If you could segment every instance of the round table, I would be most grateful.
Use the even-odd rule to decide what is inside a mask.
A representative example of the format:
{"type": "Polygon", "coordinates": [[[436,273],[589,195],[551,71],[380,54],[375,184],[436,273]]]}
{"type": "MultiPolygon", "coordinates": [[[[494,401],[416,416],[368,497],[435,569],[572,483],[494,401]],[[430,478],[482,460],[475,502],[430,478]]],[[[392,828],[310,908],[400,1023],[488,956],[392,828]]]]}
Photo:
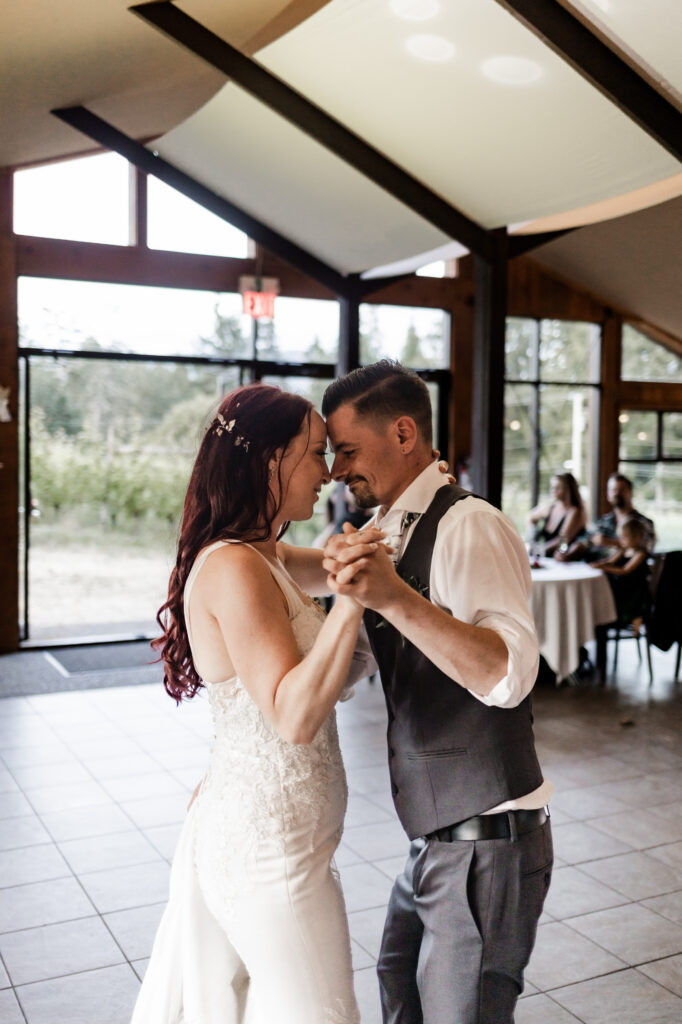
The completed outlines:
{"type": "Polygon", "coordinates": [[[538,636],[541,653],[559,680],[565,678],[578,668],[580,660],[580,648],[588,641],[595,639],[596,627],[615,621],[616,611],[612,591],[606,576],[602,571],[582,562],[559,562],[550,558],[538,559],[539,567],[531,568],[532,585],[530,605],[538,636]]]}

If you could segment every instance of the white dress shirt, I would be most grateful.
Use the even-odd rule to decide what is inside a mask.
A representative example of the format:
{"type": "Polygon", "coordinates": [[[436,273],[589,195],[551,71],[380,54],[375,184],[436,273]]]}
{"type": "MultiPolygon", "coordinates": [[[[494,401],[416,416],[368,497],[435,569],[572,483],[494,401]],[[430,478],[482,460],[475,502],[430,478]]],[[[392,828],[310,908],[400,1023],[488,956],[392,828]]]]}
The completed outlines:
{"type": "MultiPolygon", "coordinates": [[[[512,523],[497,508],[474,496],[456,502],[441,518],[436,535],[429,579],[430,602],[465,623],[493,630],[502,638],[507,649],[506,673],[487,696],[466,687],[473,696],[486,705],[507,708],[515,707],[530,693],[536,679],[539,657],[537,637],[528,604],[531,585],[529,562],[525,546],[512,523]]],[[[401,531],[405,513],[425,513],[436,493],[447,482],[434,461],[407,487],[385,514],[376,516],[376,525],[387,534],[387,542],[398,548],[394,557],[397,561],[406,550],[418,519],[401,531]]],[[[489,813],[510,809],[531,809],[547,805],[553,791],[553,785],[546,781],[538,789],[525,796],[493,808],[489,813]]],[[[463,686],[467,680],[457,680],[463,686]]]]}

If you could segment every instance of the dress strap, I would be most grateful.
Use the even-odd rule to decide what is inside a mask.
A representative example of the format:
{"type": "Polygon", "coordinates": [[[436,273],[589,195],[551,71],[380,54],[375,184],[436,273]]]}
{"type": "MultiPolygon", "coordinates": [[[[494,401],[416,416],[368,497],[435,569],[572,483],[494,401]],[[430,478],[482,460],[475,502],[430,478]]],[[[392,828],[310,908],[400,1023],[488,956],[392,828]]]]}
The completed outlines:
{"type": "Polygon", "coordinates": [[[192,642],[189,604],[191,593],[198,574],[210,554],[219,548],[231,544],[245,544],[261,557],[268,567],[286,600],[290,619],[296,615],[304,603],[303,597],[299,593],[293,581],[285,569],[272,562],[255,547],[247,542],[231,540],[218,540],[207,546],[196,559],[188,576],[184,590],[184,603],[185,621],[189,642],[192,647],[192,642]]]}

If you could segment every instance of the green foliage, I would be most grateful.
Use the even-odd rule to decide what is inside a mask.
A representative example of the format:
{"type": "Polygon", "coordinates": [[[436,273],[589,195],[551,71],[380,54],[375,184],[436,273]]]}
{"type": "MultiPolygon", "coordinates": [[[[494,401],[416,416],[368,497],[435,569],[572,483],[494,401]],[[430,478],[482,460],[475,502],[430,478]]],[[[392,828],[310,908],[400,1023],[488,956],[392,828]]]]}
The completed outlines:
{"type": "Polygon", "coordinates": [[[623,327],[621,376],[623,380],[656,381],[682,381],[682,358],[664,346],[653,341],[645,335],[626,323],[623,327]]]}

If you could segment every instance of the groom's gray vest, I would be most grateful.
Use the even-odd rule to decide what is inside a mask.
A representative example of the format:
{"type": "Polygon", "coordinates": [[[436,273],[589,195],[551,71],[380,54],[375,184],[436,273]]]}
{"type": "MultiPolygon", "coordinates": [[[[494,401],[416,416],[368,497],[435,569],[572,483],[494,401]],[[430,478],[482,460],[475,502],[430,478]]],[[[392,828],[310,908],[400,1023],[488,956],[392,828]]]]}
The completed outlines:
{"type": "MultiPolygon", "coordinates": [[[[388,753],[393,798],[400,821],[411,839],[479,814],[507,800],[520,797],[539,787],[543,780],[534,745],[530,696],[515,708],[503,709],[485,705],[444,673],[376,613],[368,609],[364,618],[374,655],[379,667],[388,710],[388,753]]],[[[425,514],[419,520],[397,569],[401,577],[428,599],[431,561],[439,520],[454,503],[471,495],[452,484],[439,489],[425,514]]]]}

